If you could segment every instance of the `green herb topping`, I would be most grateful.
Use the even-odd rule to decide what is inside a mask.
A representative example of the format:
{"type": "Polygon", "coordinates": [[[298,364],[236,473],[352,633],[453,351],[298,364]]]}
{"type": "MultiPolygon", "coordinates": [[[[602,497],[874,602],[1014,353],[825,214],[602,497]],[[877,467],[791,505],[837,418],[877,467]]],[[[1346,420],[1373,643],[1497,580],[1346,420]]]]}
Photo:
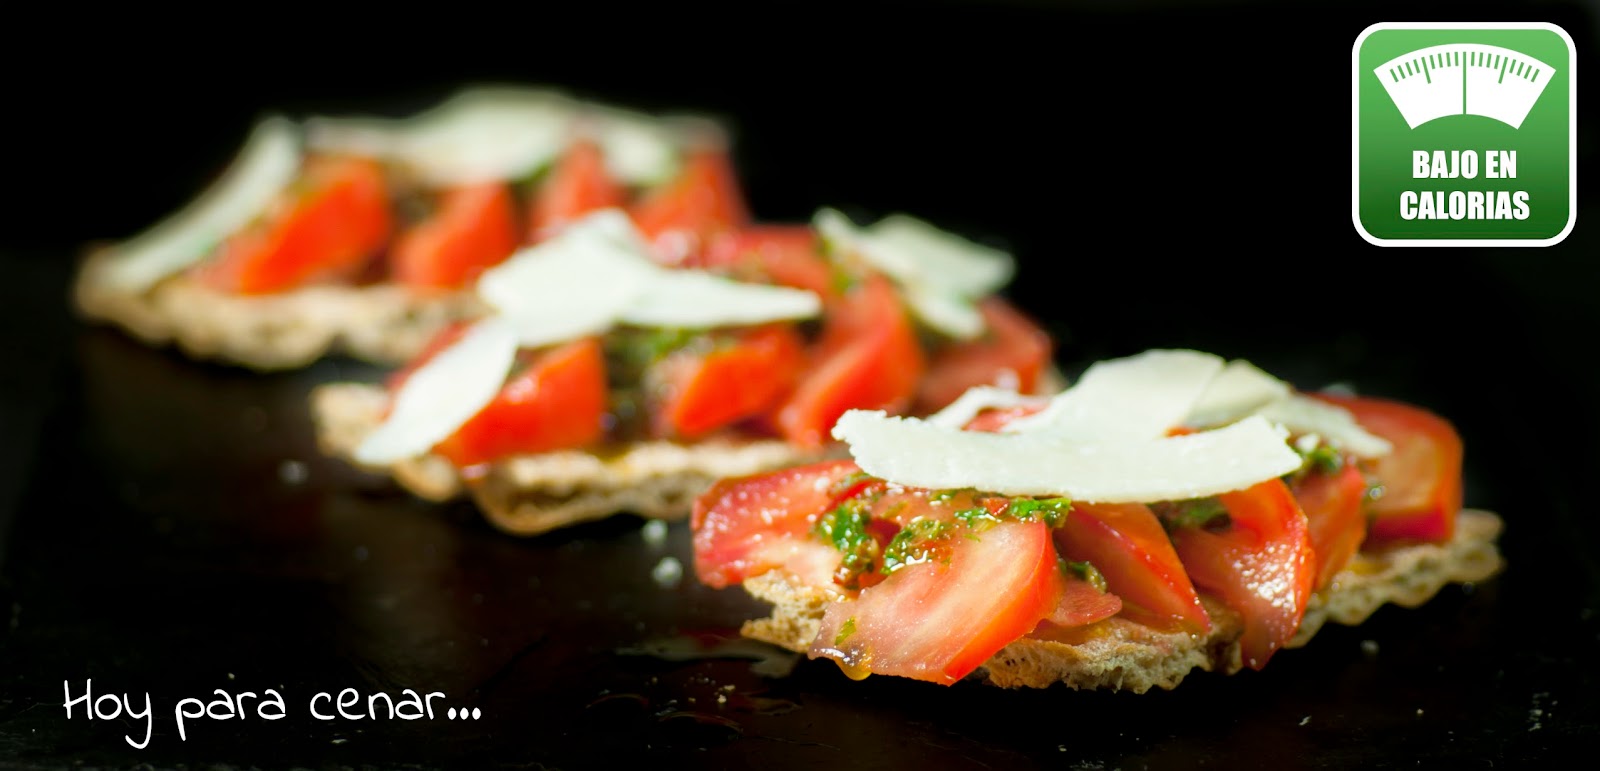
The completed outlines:
{"type": "Polygon", "coordinates": [[[1150,507],[1169,531],[1187,527],[1198,527],[1213,531],[1224,530],[1232,524],[1226,506],[1216,497],[1203,498],[1174,501],[1166,501],[1154,503],[1150,507]]]}
{"type": "Polygon", "coordinates": [[[955,526],[953,522],[918,518],[909,523],[898,532],[883,551],[883,574],[888,575],[908,566],[936,560],[946,559],[942,545],[955,526]]]}
{"type": "Polygon", "coordinates": [[[818,519],[813,528],[813,533],[832,545],[842,553],[842,559],[835,576],[836,582],[848,589],[858,589],[860,576],[872,570],[879,555],[879,544],[865,529],[869,520],[868,509],[870,504],[851,498],[818,519]]]}
{"type": "Polygon", "coordinates": [[[1096,588],[1100,592],[1104,594],[1107,590],[1107,583],[1102,573],[1089,561],[1076,562],[1058,558],[1058,565],[1064,575],[1077,578],[1086,581],[1096,588]]]}
{"type": "Polygon", "coordinates": [[[847,639],[855,633],[856,629],[856,622],[854,616],[847,619],[834,639],[833,646],[840,646],[844,644],[847,639]]]}
{"type": "Polygon", "coordinates": [[[1019,498],[1011,501],[1006,512],[1010,516],[1024,522],[1043,521],[1051,528],[1060,527],[1071,507],[1071,499],[1064,498],[1037,499],[1019,498]]]}

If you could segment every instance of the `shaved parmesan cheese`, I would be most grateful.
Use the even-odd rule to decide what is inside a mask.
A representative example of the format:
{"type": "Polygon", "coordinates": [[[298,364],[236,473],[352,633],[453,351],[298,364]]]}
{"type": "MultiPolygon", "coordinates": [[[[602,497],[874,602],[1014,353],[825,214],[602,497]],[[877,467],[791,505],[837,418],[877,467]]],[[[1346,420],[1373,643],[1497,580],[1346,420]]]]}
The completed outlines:
{"type": "Polygon", "coordinates": [[[1389,454],[1392,450],[1391,442],[1368,432],[1359,425],[1349,411],[1339,406],[1300,395],[1293,395],[1264,407],[1257,414],[1266,419],[1282,425],[1292,432],[1303,434],[1317,434],[1334,446],[1347,450],[1359,457],[1370,458],[1389,454]]]}
{"type": "Polygon", "coordinates": [[[1187,417],[1187,426],[1204,427],[1228,423],[1253,413],[1266,405],[1287,397],[1291,390],[1288,384],[1268,374],[1244,360],[1235,360],[1227,364],[1210,383],[1187,417]]]}
{"type": "Polygon", "coordinates": [[[1022,395],[1013,389],[1000,388],[992,386],[976,386],[970,388],[954,401],[938,412],[926,417],[926,422],[939,427],[959,429],[965,426],[986,409],[1006,409],[1043,402],[1042,398],[1022,395]]]}
{"type": "Polygon", "coordinates": [[[1037,433],[1076,442],[1141,442],[1165,436],[1172,427],[1181,425],[1224,365],[1222,358],[1193,350],[1151,350],[1135,356],[1092,364],[1075,386],[1052,399],[1051,404],[1040,412],[1012,422],[1002,430],[1011,433],[1037,433]]]}
{"type": "Polygon", "coordinates": [[[632,184],[650,184],[662,182],[670,178],[680,166],[680,148],[688,131],[676,121],[658,118],[632,111],[604,105],[587,105],[581,118],[584,132],[600,145],[607,170],[613,177],[632,184]]]}
{"type": "Polygon", "coordinates": [[[821,299],[811,291],[744,283],[696,270],[663,268],[646,257],[644,241],[625,214],[616,209],[593,213],[569,225],[553,238],[523,250],[479,277],[477,293],[511,322],[522,345],[531,347],[603,332],[619,323],[650,327],[701,328],[747,325],[812,317],[821,312],[821,299]]]}
{"type": "Polygon", "coordinates": [[[502,319],[492,318],[475,324],[461,339],[417,369],[395,395],[392,412],[354,451],[353,456],[358,462],[375,465],[387,464],[424,454],[490,403],[499,392],[512,367],[518,344],[511,326],[502,319]]]}
{"type": "Polygon", "coordinates": [[[985,329],[983,316],[971,300],[927,286],[921,286],[915,289],[908,288],[905,297],[910,310],[929,326],[957,339],[969,340],[979,337],[985,329]]]}
{"type": "Polygon", "coordinates": [[[886,218],[869,229],[869,252],[904,255],[917,266],[919,275],[911,277],[951,292],[975,298],[993,293],[1010,281],[1014,271],[1011,255],[993,248],[984,246],[939,229],[924,221],[899,213],[886,218]]]}
{"type": "Polygon", "coordinates": [[[450,186],[521,177],[541,168],[561,153],[569,141],[577,107],[571,99],[554,92],[526,89],[487,88],[464,91],[438,106],[412,118],[397,120],[319,118],[308,121],[309,143],[315,150],[349,152],[387,159],[409,168],[429,185],[450,186]]]}
{"type": "Polygon", "coordinates": [[[182,210],[137,237],[115,247],[103,276],[107,283],[127,292],[143,292],[167,277],[181,271],[204,258],[218,243],[260,216],[297,175],[301,160],[297,127],[285,118],[270,118],[255,127],[238,156],[223,176],[210,188],[182,210]]]}
{"type": "Polygon", "coordinates": [[[581,103],[557,91],[502,87],[485,87],[463,91],[432,109],[405,119],[341,118],[320,117],[308,121],[309,145],[319,151],[356,154],[388,160],[411,170],[425,183],[448,186],[525,177],[545,166],[561,154],[578,133],[589,135],[600,145],[609,171],[626,184],[650,184],[669,178],[677,169],[685,132],[680,123],[606,105],[581,103]]]}
{"type": "Polygon", "coordinates": [[[1256,415],[1224,428],[1182,436],[1133,442],[1080,443],[1038,434],[1002,434],[960,431],[911,418],[893,418],[880,411],[852,411],[844,414],[833,430],[834,437],[848,443],[856,462],[869,474],[906,486],[934,489],[967,487],[1013,496],[1064,496],[1087,502],[1120,503],[1195,498],[1237,490],[1293,472],[1302,460],[1286,443],[1287,431],[1256,415]]]}
{"type": "Polygon", "coordinates": [[[821,313],[821,299],[813,292],[785,287],[743,283],[705,272],[683,269],[657,269],[646,285],[646,290],[636,303],[624,309],[619,320],[637,326],[680,328],[704,328],[720,326],[741,326],[781,320],[809,318],[821,313]]]}
{"type": "Polygon", "coordinates": [[[896,281],[903,288],[912,311],[927,325],[956,339],[972,339],[983,333],[982,319],[973,302],[1005,286],[1015,272],[1010,254],[969,241],[907,215],[894,215],[862,229],[836,210],[823,208],[814,216],[814,227],[833,248],[851,251],[896,281]]]}
{"type": "Polygon", "coordinates": [[[535,347],[603,332],[612,327],[627,308],[643,296],[656,268],[639,256],[627,237],[631,226],[620,211],[608,210],[577,220],[552,238],[521,251],[479,276],[477,294],[509,320],[522,346],[535,347]]]}

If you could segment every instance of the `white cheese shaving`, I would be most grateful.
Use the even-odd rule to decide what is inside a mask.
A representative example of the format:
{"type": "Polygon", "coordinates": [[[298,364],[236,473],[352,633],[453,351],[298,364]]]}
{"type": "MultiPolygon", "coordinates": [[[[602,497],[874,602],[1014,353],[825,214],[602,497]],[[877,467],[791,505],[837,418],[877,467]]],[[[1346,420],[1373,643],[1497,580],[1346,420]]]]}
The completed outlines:
{"type": "Polygon", "coordinates": [[[913,312],[930,327],[957,339],[975,339],[985,327],[973,302],[1003,287],[1014,274],[1014,262],[1008,253],[973,242],[937,228],[921,220],[905,215],[894,215],[868,227],[859,227],[835,210],[824,208],[815,213],[814,226],[832,248],[851,251],[896,281],[902,287],[913,312]]]}
{"type": "Polygon", "coordinates": [[[1266,405],[1287,397],[1291,390],[1288,384],[1266,373],[1245,360],[1234,360],[1226,365],[1210,383],[1187,417],[1186,424],[1193,427],[1206,427],[1228,423],[1254,413],[1266,405]]]}
{"type": "Polygon", "coordinates": [[[653,184],[663,182],[672,177],[680,167],[681,156],[680,149],[691,135],[716,131],[706,120],[692,127],[687,119],[661,118],[606,105],[587,104],[582,117],[584,132],[600,145],[608,172],[617,179],[633,184],[653,184]]]}
{"type": "Polygon", "coordinates": [[[809,318],[821,313],[821,299],[812,292],[785,287],[744,283],[700,271],[681,269],[656,269],[646,285],[646,291],[634,304],[623,311],[619,321],[638,326],[673,328],[698,328],[751,325],[773,321],[809,318]]]}
{"type": "Polygon", "coordinates": [[[1077,442],[1141,442],[1162,437],[1174,426],[1180,426],[1225,364],[1222,359],[1211,354],[1185,350],[1152,350],[1130,357],[1100,362],[1091,366],[1074,386],[1052,399],[1050,405],[1036,414],[1015,420],[1002,430],[1011,433],[1037,433],[1077,442]]]}
{"type": "Polygon", "coordinates": [[[474,325],[455,343],[418,368],[395,395],[392,410],[383,422],[359,444],[352,456],[359,462],[374,465],[388,464],[423,454],[458,428],[492,401],[499,392],[512,367],[518,344],[512,328],[505,320],[491,317],[474,325]]]}
{"type": "Polygon", "coordinates": [[[522,346],[535,347],[605,332],[645,291],[654,266],[641,267],[638,252],[644,248],[631,242],[632,226],[619,210],[605,210],[574,221],[554,237],[521,251],[479,276],[477,294],[510,321],[522,346]]]}
{"type": "Polygon", "coordinates": [[[1257,414],[1282,425],[1294,433],[1318,435],[1331,444],[1364,458],[1382,457],[1392,451],[1391,442],[1365,431],[1346,408],[1300,395],[1292,395],[1260,409],[1257,414]]]}
{"type": "Polygon", "coordinates": [[[530,89],[486,88],[464,91],[431,109],[407,119],[314,118],[308,121],[308,142],[314,150],[352,153],[387,159],[410,169],[428,184],[443,186],[460,185],[526,176],[558,156],[569,140],[577,109],[575,101],[554,92],[530,89]]]}
{"type": "Polygon", "coordinates": [[[816,316],[822,310],[819,296],[805,290],[739,282],[699,270],[663,268],[648,259],[643,239],[623,212],[614,209],[593,213],[567,226],[555,237],[521,251],[481,276],[476,289],[481,297],[512,322],[523,345],[535,346],[602,332],[619,323],[651,327],[700,328],[748,325],[816,316]]]}
{"type": "Polygon", "coordinates": [[[1012,389],[989,386],[976,386],[970,388],[954,401],[939,411],[927,417],[926,422],[939,427],[961,429],[986,409],[1006,409],[1043,402],[1044,398],[1023,395],[1012,389]]]}
{"type": "Polygon", "coordinates": [[[504,87],[483,87],[462,91],[441,104],[407,119],[317,117],[308,121],[308,142],[313,149],[382,158],[408,168],[427,184],[448,186],[525,177],[553,162],[580,132],[599,142],[609,171],[626,184],[648,184],[667,179],[677,168],[682,137],[676,123],[605,105],[581,103],[554,90],[504,87]]]}
{"type": "Polygon", "coordinates": [[[114,247],[114,255],[108,262],[103,278],[108,284],[128,292],[143,292],[165,278],[199,262],[220,242],[261,215],[296,176],[301,162],[298,131],[292,121],[277,116],[257,124],[234,162],[218,181],[183,209],[138,236],[114,247]]]}
{"type": "Polygon", "coordinates": [[[1281,476],[1300,467],[1302,459],[1286,444],[1287,431],[1256,415],[1224,428],[1177,437],[1118,443],[1079,443],[1037,434],[1001,434],[961,431],[910,418],[888,417],[884,412],[852,410],[843,415],[832,431],[835,438],[847,442],[856,461],[865,472],[901,485],[933,489],[968,487],[1012,496],[1064,496],[1088,502],[1119,503],[1195,498],[1237,490],[1281,476]]]}

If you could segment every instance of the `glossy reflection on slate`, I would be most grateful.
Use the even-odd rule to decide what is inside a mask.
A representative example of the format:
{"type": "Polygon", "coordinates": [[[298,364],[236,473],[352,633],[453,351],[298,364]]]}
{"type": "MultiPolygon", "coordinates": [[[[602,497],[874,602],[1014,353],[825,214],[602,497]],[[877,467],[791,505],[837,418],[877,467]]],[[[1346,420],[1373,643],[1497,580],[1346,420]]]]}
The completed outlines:
{"type": "MultiPolygon", "coordinates": [[[[23,761],[289,763],[456,765],[467,761],[587,766],[638,753],[705,762],[775,766],[846,763],[1006,766],[1030,760],[1083,768],[1341,767],[1417,758],[1448,764],[1478,759],[1533,757],[1593,732],[1593,622],[1572,609],[1553,622],[1529,602],[1555,581],[1582,582],[1577,568],[1540,559],[1548,544],[1502,487],[1477,481],[1468,498],[1501,507],[1512,526],[1504,542],[1513,569],[1471,589],[1451,588],[1419,610],[1386,609],[1361,628],[1329,627],[1306,649],[1279,654],[1265,671],[1226,678],[1198,673],[1176,691],[1144,694],[1008,691],[967,683],[948,688],[888,678],[851,682],[834,667],[736,641],[736,626],[762,609],[740,592],[706,590],[688,573],[679,585],[663,587],[650,574],[664,556],[691,565],[688,527],[675,523],[659,545],[644,539],[640,520],[629,515],[528,540],[492,532],[467,503],[435,507],[317,454],[304,401],[318,381],[377,376],[373,368],[329,361],[300,373],[259,376],[150,350],[105,329],[77,330],[57,406],[46,422],[36,473],[27,481],[5,568],[12,618],[4,649],[4,734],[8,752],[23,761]],[[360,692],[442,692],[432,719],[314,720],[308,710],[313,693],[360,692]],[[62,681],[79,694],[91,678],[94,693],[150,693],[156,715],[150,747],[134,751],[121,737],[143,738],[143,721],[64,718],[62,681]],[[189,719],[181,741],[172,712],[179,699],[272,688],[287,700],[287,718],[189,719]],[[1527,645],[1528,628],[1539,622],[1554,632],[1540,647],[1527,645]],[[480,710],[476,720],[448,719],[450,708],[480,710]]],[[[1339,361],[1286,355],[1257,363],[1315,381],[1341,366],[1339,361]]],[[[1472,422],[1474,436],[1506,429],[1486,416],[1472,422]]],[[[1476,464],[1511,462],[1492,450],[1472,450],[1476,464]]]]}

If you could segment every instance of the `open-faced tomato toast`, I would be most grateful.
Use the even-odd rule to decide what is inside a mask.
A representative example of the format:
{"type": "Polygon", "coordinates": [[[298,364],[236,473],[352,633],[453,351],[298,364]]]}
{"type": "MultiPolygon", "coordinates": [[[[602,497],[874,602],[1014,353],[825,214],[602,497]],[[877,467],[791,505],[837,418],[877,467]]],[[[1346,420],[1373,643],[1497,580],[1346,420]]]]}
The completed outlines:
{"type": "MultiPolygon", "coordinates": [[[[630,206],[575,212],[572,200],[609,200],[610,192],[575,192],[541,211],[540,241],[476,275],[472,289],[488,315],[446,328],[384,386],[337,383],[319,388],[312,397],[322,445],[329,453],[390,474],[415,493],[436,500],[469,491],[497,527],[527,535],[623,511],[664,518],[687,516],[693,499],[715,480],[820,459],[839,450],[829,433],[841,415],[854,408],[923,415],[974,385],[1044,390],[1052,379],[1050,340],[1037,325],[993,293],[1011,277],[1011,257],[901,215],[864,228],[827,209],[810,225],[754,225],[723,154],[691,152],[679,177],[630,206]],[[968,276],[959,291],[926,277],[952,270],[968,276]]],[[[595,148],[580,145],[580,166],[595,168],[595,148]]]]}
{"type": "Polygon", "coordinates": [[[276,116],[259,123],[228,170],[186,208],[137,237],[92,251],[74,286],[76,306],[87,317],[114,323],[152,343],[174,342],[188,354],[268,369],[300,366],[336,350],[380,363],[397,364],[412,358],[442,327],[486,312],[471,290],[477,277],[525,245],[540,242],[571,220],[598,209],[633,206],[649,212],[654,235],[665,243],[712,237],[743,223],[742,200],[715,211],[722,194],[700,190],[708,169],[731,175],[720,129],[706,119],[647,116],[535,89],[480,88],[463,91],[431,110],[405,119],[313,118],[299,122],[276,116]]]}
{"type": "Polygon", "coordinates": [[[948,684],[974,676],[1005,687],[1172,688],[1192,670],[1262,669],[1277,652],[1304,644],[1326,620],[1357,625],[1385,602],[1416,607],[1449,582],[1481,581],[1502,567],[1495,543],[1502,523],[1494,514],[1461,509],[1462,440],[1444,419],[1417,407],[1375,398],[1300,393],[1248,364],[1191,351],[1154,351],[1093,365],[1074,386],[1053,397],[1025,397],[996,388],[976,388],[926,420],[849,410],[831,432],[849,445],[852,458],[721,481],[696,501],[692,519],[696,574],[710,587],[742,586],[775,605],[772,617],[745,623],[745,635],[836,662],[853,679],[879,673],[948,684]]]}

